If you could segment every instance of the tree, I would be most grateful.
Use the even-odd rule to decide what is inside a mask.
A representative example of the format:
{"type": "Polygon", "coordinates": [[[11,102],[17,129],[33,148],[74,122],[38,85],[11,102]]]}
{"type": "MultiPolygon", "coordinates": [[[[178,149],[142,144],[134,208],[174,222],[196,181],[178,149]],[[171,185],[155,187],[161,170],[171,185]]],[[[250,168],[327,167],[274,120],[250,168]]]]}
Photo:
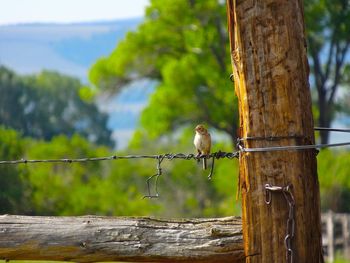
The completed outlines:
{"type": "Polygon", "coordinates": [[[118,91],[127,84],[138,79],[150,79],[156,81],[155,91],[141,117],[141,124],[152,137],[157,137],[187,125],[193,127],[196,123],[205,122],[218,130],[227,133],[235,143],[236,133],[237,114],[232,114],[235,110],[235,97],[229,87],[230,66],[225,14],[226,10],[224,2],[215,0],[203,1],[181,0],[153,0],[146,11],[145,21],[138,28],[135,32],[129,32],[124,40],[120,42],[117,47],[109,57],[100,59],[92,68],[90,72],[90,81],[104,91],[118,91]]]}
{"type": "MultiPolygon", "coordinates": [[[[349,50],[350,40],[350,3],[346,0],[307,0],[305,3],[305,16],[307,28],[307,36],[310,59],[310,64],[313,75],[312,82],[317,91],[317,103],[319,112],[318,117],[318,125],[322,127],[330,127],[331,124],[339,107],[336,102],[336,95],[341,85],[349,85],[350,64],[347,55],[349,50]]],[[[329,132],[321,131],[321,143],[328,143],[329,137],[329,132]]]]}
{"type": "MultiPolygon", "coordinates": [[[[27,168],[8,165],[2,165],[0,168],[0,214],[9,213],[22,214],[31,212],[30,201],[28,200],[31,190],[27,180],[28,173],[27,168]]],[[[0,126],[0,160],[9,160],[16,159],[21,156],[24,156],[24,141],[16,131],[5,129],[0,126]]]]}
{"type": "MultiPolygon", "coordinates": [[[[236,104],[228,88],[227,77],[231,72],[229,66],[229,54],[226,43],[227,39],[224,2],[216,0],[204,1],[182,0],[153,0],[146,12],[145,20],[139,27],[136,32],[130,32],[109,57],[101,59],[94,65],[90,73],[90,80],[103,90],[117,91],[126,84],[141,78],[149,78],[157,81],[156,89],[141,117],[141,125],[154,136],[159,136],[185,124],[191,124],[204,121],[216,128],[227,133],[234,141],[236,134],[237,115],[231,116],[232,109],[236,110],[236,104]],[[186,92],[186,97],[182,96],[186,92]],[[221,105],[230,105],[225,107],[221,105]]],[[[306,0],[305,5],[305,13],[311,70],[313,75],[312,82],[317,91],[316,102],[318,110],[318,126],[329,127],[337,110],[343,110],[335,101],[337,92],[340,86],[349,83],[350,69],[347,57],[349,47],[350,23],[350,11],[349,2],[345,0],[320,0],[306,0]]],[[[326,131],[321,131],[321,143],[327,143],[330,134],[326,131]]]]}
{"type": "Polygon", "coordinates": [[[99,112],[96,106],[93,102],[88,102],[81,99],[79,94],[81,86],[80,82],[76,79],[53,72],[45,71],[36,75],[21,77],[5,67],[0,67],[0,91],[2,95],[0,99],[0,124],[18,130],[24,134],[22,135],[49,140],[54,136],[60,134],[71,136],[75,133],[79,133],[93,142],[112,146],[111,133],[106,127],[107,121],[107,115],[99,112]]]}

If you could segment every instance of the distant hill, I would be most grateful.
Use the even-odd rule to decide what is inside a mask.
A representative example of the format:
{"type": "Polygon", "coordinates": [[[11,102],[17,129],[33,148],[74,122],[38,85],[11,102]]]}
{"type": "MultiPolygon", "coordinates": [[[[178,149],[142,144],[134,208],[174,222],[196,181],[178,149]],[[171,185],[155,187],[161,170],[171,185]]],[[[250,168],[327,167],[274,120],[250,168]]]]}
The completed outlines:
{"type": "MultiPolygon", "coordinates": [[[[142,18],[135,18],[131,19],[99,22],[94,22],[67,24],[24,24],[0,26],[0,64],[4,65],[21,74],[30,74],[39,72],[45,69],[57,71],[69,75],[77,77],[86,83],[88,80],[87,76],[90,66],[100,57],[109,55],[116,45],[125,35],[128,31],[135,30],[137,26],[142,20],[142,18]]],[[[118,148],[125,147],[134,130],[138,120],[140,112],[146,104],[148,96],[153,90],[154,84],[141,81],[124,90],[120,95],[110,99],[99,99],[99,105],[102,110],[108,112],[110,116],[108,124],[113,131],[113,135],[117,142],[118,148]]]]}
{"type": "Polygon", "coordinates": [[[109,54],[116,45],[118,41],[124,37],[126,32],[135,29],[142,20],[141,18],[133,18],[135,19],[69,24],[24,24],[0,26],[0,63],[13,69],[19,73],[25,74],[38,72],[44,69],[56,70],[63,73],[79,77],[82,81],[86,82],[88,68],[100,57],[109,54]]]}

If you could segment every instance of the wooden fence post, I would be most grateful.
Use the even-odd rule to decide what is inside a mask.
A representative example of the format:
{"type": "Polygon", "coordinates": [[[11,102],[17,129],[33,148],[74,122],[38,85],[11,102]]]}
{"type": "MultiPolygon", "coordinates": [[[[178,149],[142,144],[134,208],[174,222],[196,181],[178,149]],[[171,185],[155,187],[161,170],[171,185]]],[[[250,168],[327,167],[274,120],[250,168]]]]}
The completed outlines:
{"type": "MultiPolygon", "coordinates": [[[[299,0],[227,0],[229,30],[234,81],[239,104],[241,146],[245,148],[314,144],[313,119],[311,109],[311,101],[308,80],[309,71],[306,52],[306,43],[304,33],[303,2],[299,0]]],[[[295,151],[276,151],[241,153],[240,160],[240,186],[242,197],[242,211],[244,248],[247,262],[281,263],[285,262],[306,263],[318,263],[323,261],[322,255],[319,192],[315,149],[295,151]]]]}
{"type": "Polygon", "coordinates": [[[334,212],[330,211],[326,214],[327,220],[326,218],[326,223],[327,241],[327,253],[328,261],[331,263],[335,262],[334,261],[334,238],[334,218],[333,213],[334,212]]]}
{"type": "Polygon", "coordinates": [[[346,259],[350,259],[350,240],[349,223],[349,215],[347,214],[343,214],[341,218],[342,227],[343,235],[342,234],[343,240],[343,244],[344,256],[346,259]]]}

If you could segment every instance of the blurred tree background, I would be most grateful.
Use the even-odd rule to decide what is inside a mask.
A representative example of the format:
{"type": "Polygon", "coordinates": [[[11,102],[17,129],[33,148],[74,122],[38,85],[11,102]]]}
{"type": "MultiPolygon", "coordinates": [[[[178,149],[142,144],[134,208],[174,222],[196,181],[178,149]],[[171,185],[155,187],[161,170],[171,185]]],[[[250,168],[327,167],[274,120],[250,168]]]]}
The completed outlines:
{"type": "Polygon", "coordinates": [[[0,123],[5,126],[19,131],[25,136],[29,136],[35,138],[41,138],[48,140],[59,134],[70,136],[77,133],[95,143],[113,146],[113,143],[110,137],[111,133],[106,127],[107,116],[99,111],[94,103],[90,103],[81,99],[80,95],[81,85],[78,79],[58,74],[58,73],[46,71],[36,75],[22,77],[2,66],[0,68],[0,90],[1,94],[0,101],[0,123]]]}
{"type": "MultiPolygon", "coordinates": [[[[343,0],[307,0],[304,1],[305,9],[305,17],[309,56],[309,60],[312,76],[311,81],[315,94],[314,98],[318,113],[315,118],[319,126],[324,127],[330,127],[338,112],[344,112],[349,113],[349,93],[348,91],[350,80],[349,48],[350,42],[350,5],[349,1],[343,0]],[[339,93],[344,94],[340,98],[339,93]]],[[[325,144],[329,142],[329,132],[325,131],[320,133],[321,143],[325,144]]]]}
{"type": "MultiPolygon", "coordinates": [[[[107,116],[99,111],[91,92],[76,79],[53,72],[45,72],[30,76],[19,76],[7,68],[0,68],[0,125],[0,156],[2,160],[26,158],[72,158],[129,154],[184,153],[193,153],[193,127],[201,122],[208,125],[214,139],[213,151],[234,151],[238,120],[237,103],[232,83],[229,78],[231,67],[227,34],[225,1],[215,0],[202,1],[186,0],[151,0],[144,19],[135,32],[129,32],[109,56],[99,59],[91,69],[89,78],[98,93],[117,94],[131,82],[146,78],[157,85],[141,115],[139,125],[126,151],[113,152],[111,134],[106,125],[107,116]]],[[[236,160],[217,160],[213,180],[207,181],[208,171],[204,171],[193,161],[181,160],[163,161],[163,174],[159,181],[160,199],[141,199],[147,192],[145,180],[156,172],[156,160],[142,160],[121,160],[106,162],[59,164],[36,164],[12,166],[1,166],[1,187],[0,206],[3,213],[46,215],[75,215],[90,214],[113,215],[156,215],[176,217],[190,217],[236,215],[240,213],[239,201],[235,200],[237,189],[238,164],[236,160]]],[[[348,1],[308,0],[304,4],[312,74],[311,81],[314,98],[315,118],[320,126],[327,126],[336,116],[336,112],[348,112],[347,96],[336,97],[337,91],[346,89],[349,83],[348,34],[350,20],[348,1]],[[322,88],[327,94],[327,107],[323,108],[322,88]],[[340,10],[341,15],[335,15],[340,10]]],[[[318,161],[323,210],[332,209],[337,212],[350,212],[350,179],[347,161],[350,157],[349,151],[323,150],[318,156],[318,161]]],[[[321,141],[328,142],[328,135],[321,135],[321,141]]]]}

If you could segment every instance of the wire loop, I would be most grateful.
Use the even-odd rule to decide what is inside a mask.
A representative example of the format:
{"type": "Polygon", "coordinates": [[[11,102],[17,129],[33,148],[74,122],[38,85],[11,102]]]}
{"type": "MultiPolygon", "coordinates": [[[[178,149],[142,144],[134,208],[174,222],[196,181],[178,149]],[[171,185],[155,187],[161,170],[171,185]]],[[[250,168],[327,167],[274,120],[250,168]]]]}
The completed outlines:
{"type": "Polygon", "coordinates": [[[147,183],[148,195],[143,196],[143,200],[145,198],[157,198],[159,197],[158,188],[158,180],[161,175],[162,175],[162,171],[161,164],[165,157],[165,155],[159,155],[155,158],[157,158],[157,163],[156,170],[157,168],[157,173],[151,176],[147,179],[147,183]],[[155,182],[155,194],[151,194],[150,185],[150,180],[155,177],[156,177],[155,182]]]}
{"type": "Polygon", "coordinates": [[[230,77],[231,82],[234,82],[234,74],[232,74],[234,73],[230,74],[229,79],[230,77]]]}

